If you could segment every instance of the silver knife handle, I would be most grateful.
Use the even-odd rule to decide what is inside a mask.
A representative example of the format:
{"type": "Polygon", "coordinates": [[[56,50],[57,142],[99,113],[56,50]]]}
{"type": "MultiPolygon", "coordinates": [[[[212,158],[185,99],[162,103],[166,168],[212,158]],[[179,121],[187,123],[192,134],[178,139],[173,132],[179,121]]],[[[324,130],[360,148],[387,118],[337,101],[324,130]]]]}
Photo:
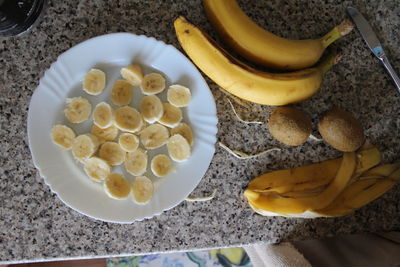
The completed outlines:
{"type": "Polygon", "coordinates": [[[389,62],[389,61],[385,55],[383,55],[379,57],[379,58],[392,78],[400,94],[400,79],[399,77],[389,62]]]}

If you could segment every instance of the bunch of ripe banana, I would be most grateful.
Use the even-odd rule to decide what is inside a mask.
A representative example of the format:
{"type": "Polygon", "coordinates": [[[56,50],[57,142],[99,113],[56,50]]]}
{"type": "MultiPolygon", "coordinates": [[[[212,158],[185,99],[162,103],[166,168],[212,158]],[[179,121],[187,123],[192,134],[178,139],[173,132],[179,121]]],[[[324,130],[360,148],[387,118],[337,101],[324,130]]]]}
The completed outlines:
{"type": "MultiPolygon", "coordinates": [[[[269,73],[254,68],[237,59],[219,45],[202,30],[182,17],[177,18],[174,23],[177,37],[182,47],[190,58],[205,74],[226,91],[240,98],[256,103],[267,105],[285,105],[302,101],[312,96],[318,91],[325,73],[340,59],[339,55],[329,54],[317,64],[326,48],[332,43],[350,32],[353,28],[352,24],[346,20],[322,37],[314,40],[288,40],[275,35],[258,26],[242,11],[235,0],[203,0],[204,7],[211,22],[226,44],[243,57],[260,66],[287,71],[279,73],[269,73]]],[[[381,154],[377,147],[364,147],[356,151],[343,153],[343,157],[297,168],[267,173],[252,180],[244,194],[253,210],[262,215],[271,216],[304,217],[335,216],[343,216],[371,202],[392,188],[400,179],[400,163],[375,166],[381,163],[381,154]]],[[[332,134],[336,139],[339,133],[333,130],[332,134]]]]}
{"type": "Polygon", "coordinates": [[[342,158],[335,159],[296,168],[271,172],[257,177],[250,182],[244,194],[253,210],[258,213],[265,216],[306,217],[310,218],[324,216],[329,217],[344,216],[376,199],[389,190],[400,180],[400,163],[376,166],[381,162],[381,155],[378,149],[374,147],[356,152],[345,152],[342,158]]]}
{"type": "Polygon", "coordinates": [[[256,103],[268,105],[284,105],[302,101],[310,97],[317,92],[321,84],[323,76],[341,57],[337,55],[329,55],[317,65],[313,66],[320,58],[324,51],[330,44],[351,31],[353,27],[351,23],[346,21],[335,27],[322,38],[311,40],[291,40],[279,37],[265,30],[252,21],[240,8],[235,0],[203,0],[204,6],[210,20],[224,41],[233,49],[245,58],[260,65],[281,70],[295,70],[294,72],[278,73],[269,73],[255,69],[235,58],[221,47],[202,30],[189,22],[182,16],[176,19],[174,23],[177,37],[182,47],[194,63],[209,77],[222,88],[234,95],[243,99],[256,103]]]}

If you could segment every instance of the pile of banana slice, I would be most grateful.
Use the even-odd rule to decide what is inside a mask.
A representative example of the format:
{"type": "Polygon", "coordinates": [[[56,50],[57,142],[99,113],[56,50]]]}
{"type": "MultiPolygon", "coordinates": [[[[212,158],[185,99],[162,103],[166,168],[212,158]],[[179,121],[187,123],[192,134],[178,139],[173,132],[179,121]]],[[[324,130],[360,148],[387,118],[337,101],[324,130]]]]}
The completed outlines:
{"type": "MultiPolygon", "coordinates": [[[[78,162],[83,164],[84,171],[91,180],[102,183],[106,194],[113,199],[125,199],[131,194],[134,201],[139,204],[146,204],[152,199],[154,192],[153,180],[145,176],[147,169],[149,158],[147,151],[159,148],[166,145],[169,156],[159,153],[150,160],[150,168],[155,177],[163,177],[169,174],[174,168],[172,160],[176,162],[186,161],[191,155],[191,147],[193,143],[193,133],[191,127],[186,123],[182,122],[183,116],[180,108],[187,107],[191,99],[191,93],[188,87],[177,84],[169,86],[166,94],[168,103],[163,103],[157,95],[166,89],[166,79],[160,74],[155,72],[144,75],[140,64],[133,64],[122,68],[120,72],[122,78],[114,82],[111,89],[110,99],[112,103],[101,102],[95,106],[92,113],[92,104],[85,97],[75,97],[67,99],[67,104],[64,110],[65,117],[69,123],[76,124],[89,120],[92,114],[93,123],[90,133],[84,133],[77,136],[74,130],[67,126],[59,124],[54,126],[51,131],[51,138],[54,143],[65,150],[71,150],[73,156],[78,162]],[[143,95],[138,110],[130,105],[133,98],[133,89],[138,85],[143,95]],[[131,182],[121,174],[113,172],[113,167],[123,164],[127,173],[135,177],[131,182]]],[[[106,86],[106,75],[101,69],[91,69],[83,79],[83,89],[87,94],[96,96],[102,94],[106,86]]]]}

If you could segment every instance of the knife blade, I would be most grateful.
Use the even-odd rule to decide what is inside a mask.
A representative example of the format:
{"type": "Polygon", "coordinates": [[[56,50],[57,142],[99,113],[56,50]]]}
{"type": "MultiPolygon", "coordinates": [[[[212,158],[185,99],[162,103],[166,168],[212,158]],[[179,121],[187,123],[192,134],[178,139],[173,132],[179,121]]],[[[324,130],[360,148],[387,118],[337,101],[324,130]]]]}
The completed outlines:
{"type": "Polygon", "coordinates": [[[386,57],[385,53],[381,44],[375,33],[370,25],[360,12],[356,9],[348,6],[347,11],[351,17],[353,21],[356,25],[364,40],[374,55],[381,61],[393,80],[397,88],[400,94],[400,79],[386,57]]]}

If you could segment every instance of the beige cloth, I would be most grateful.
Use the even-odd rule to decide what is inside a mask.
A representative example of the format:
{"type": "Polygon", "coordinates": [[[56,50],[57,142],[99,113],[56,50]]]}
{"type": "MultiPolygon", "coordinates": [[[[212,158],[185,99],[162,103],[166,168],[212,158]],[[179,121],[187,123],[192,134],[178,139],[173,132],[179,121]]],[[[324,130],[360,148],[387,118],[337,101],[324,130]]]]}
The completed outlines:
{"type": "Polygon", "coordinates": [[[295,267],[311,267],[310,263],[294,248],[292,244],[284,242],[286,243],[274,244],[258,244],[244,247],[254,267],[288,267],[286,266],[295,267]]]}
{"type": "Polygon", "coordinates": [[[244,247],[254,267],[307,267],[311,266],[320,267],[373,267],[377,266],[382,267],[400,267],[400,232],[389,232],[382,234],[371,234],[349,235],[341,236],[319,240],[313,240],[290,243],[270,244],[260,244],[244,247]]]}

